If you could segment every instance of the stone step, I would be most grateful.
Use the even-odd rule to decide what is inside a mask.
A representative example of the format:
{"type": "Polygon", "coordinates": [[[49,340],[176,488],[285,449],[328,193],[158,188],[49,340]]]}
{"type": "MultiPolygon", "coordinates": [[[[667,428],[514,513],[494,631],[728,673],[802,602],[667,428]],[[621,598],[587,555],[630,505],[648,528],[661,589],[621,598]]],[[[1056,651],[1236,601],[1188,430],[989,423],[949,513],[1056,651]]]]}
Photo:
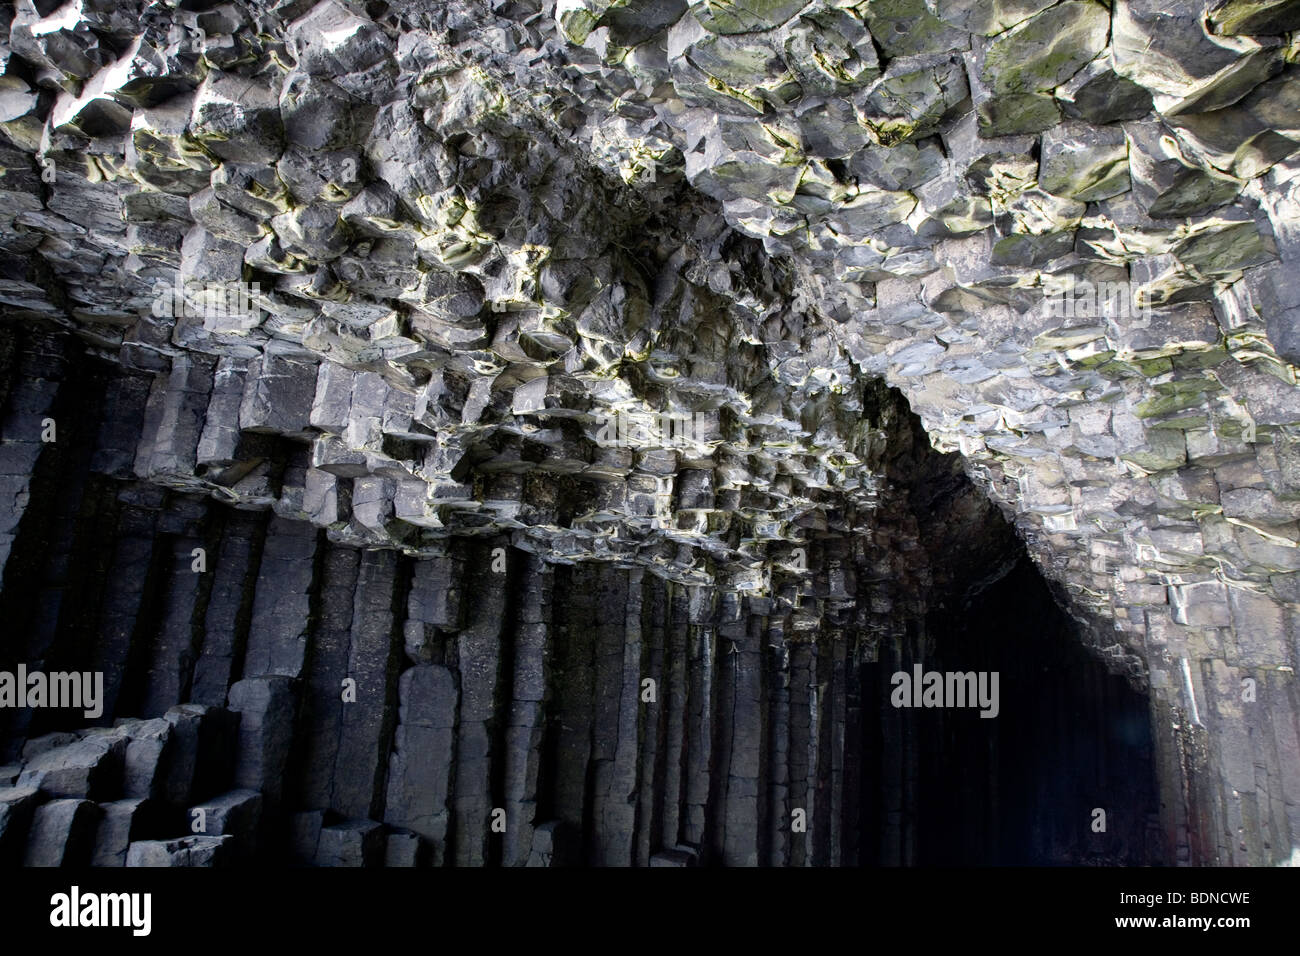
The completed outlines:
{"type": "Polygon", "coordinates": [[[70,743],[47,750],[27,761],[17,783],[18,788],[33,787],[53,798],[74,798],[96,800],[112,800],[120,794],[128,742],[124,736],[110,732],[99,732],[70,743]]]}
{"type": "Polygon", "coordinates": [[[386,847],[386,841],[382,824],[369,820],[355,820],[323,827],[320,831],[315,859],[317,866],[372,867],[383,865],[386,847]]]}
{"type": "Polygon", "coordinates": [[[131,843],[127,852],[126,867],[217,867],[230,865],[234,838],[230,836],[192,836],[173,840],[145,840],[131,843]]]}
{"type": "Polygon", "coordinates": [[[98,805],[88,800],[57,799],[37,807],[29,830],[24,865],[31,867],[84,867],[90,863],[93,855],[95,835],[102,813],[98,805]]]}
{"type": "Polygon", "coordinates": [[[297,703],[292,681],[286,677],[273,675],[249,678],[237,682],[230,690],[229,709],[240,716],[233,780],[238,788],[258,791],[263,795],[265,812],[276,813],[282,801],[285,774],[295,730],[297,703]]]}
{"type": "Polygon", "coordinates": [[[256,790],[238,789],[213,798],[188,809],[189,830],[195,834],[228,836],[232,838],[228,848],[230,861],[248,863],[257,858],[262,817],[262,795],[256,790]]]}
{"type": "Polygon", "coordinates": [[[91,865],[99,867],[121,867],[126,865],[130,843],[160,838],[169,828],[168,816],[156,802],[141,798],[127,798],[98,805],[102,813],[95,836],[91,865]]]}
{"type": "Polygon", "coordinates": [[[7,865],[18,865],[22,861],[29,831],[36,810],[48,797],[34,786],[17,787],[10,786],[0,788],[0,863],[7,865]]]}

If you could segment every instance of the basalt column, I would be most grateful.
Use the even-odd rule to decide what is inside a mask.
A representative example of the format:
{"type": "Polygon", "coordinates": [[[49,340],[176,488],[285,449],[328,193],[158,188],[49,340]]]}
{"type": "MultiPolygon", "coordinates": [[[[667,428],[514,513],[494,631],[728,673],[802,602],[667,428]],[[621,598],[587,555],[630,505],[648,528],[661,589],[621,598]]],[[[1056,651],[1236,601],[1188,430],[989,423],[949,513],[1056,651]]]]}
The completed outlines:
{"type": "Polygon", "coordinates": [[[12,862],[370,865],[897,865],[979,861],[1270,866],[1300,860],[1300,311],[1300,16],[1285,0],[862,0],[400,0],[232,0],[218,4],[26,0],[0,9],[0,854],[12,862]]]}

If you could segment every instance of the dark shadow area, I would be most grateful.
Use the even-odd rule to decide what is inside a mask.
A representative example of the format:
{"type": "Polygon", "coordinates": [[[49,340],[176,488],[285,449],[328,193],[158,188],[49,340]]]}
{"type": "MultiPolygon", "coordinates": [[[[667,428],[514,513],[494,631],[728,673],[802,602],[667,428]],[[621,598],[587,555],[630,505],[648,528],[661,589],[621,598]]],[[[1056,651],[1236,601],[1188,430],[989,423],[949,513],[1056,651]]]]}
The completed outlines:
{"type": "Polygon", "coordinates": [[[868,796],[864,819],[881,821],[875,856],[891,849],[915,865],[1139,865],[1160,863],[1154,773],[1146,699],[1084,651],[1036,570],[1026,557],[1009,574],[956,612],[933,614],[929,637],[908,640],[903,648],[882,648],[881,662],[862,665],[863,701],[879,699],[881,708],[863,708],[863,740],[868,764],[878,761],[880,788],[868,796]],[[996,701],[996,716],[981,717],[993,707],[892,707],[892,674],[902,671],[912,676],[917,663],[925,671],[982,673],[998,675],[997,691],[978,702],[996,701]]]}
{"type": "Polygon", "coordinates": [[[1077,622],[1066,614],[1001,511],[967,478],[960,456],[937,453],[903,399],[891,390],[900,407],[895,456],[886,464],[896,522],[914,528],[929,578],[911,597],[925,607],[899,623],[899,635],[881,640],[874,661],[861,664],[861,861],[866,865],[1159,865],[1168,862],[1158,826],[1158,803],[1147,697],[1085,648],[1077,622]],[[989,698],[997,674],[996,716],[981,717],[981,702],[957,699],[972,683],[954,678],[941,706],[923,706],[926,672],[949,674],[983,675],[989,698]],[[919,664],[922,686],[903,698],[909,706],[893,706],[896,672],[915,680],[919,664]]]}

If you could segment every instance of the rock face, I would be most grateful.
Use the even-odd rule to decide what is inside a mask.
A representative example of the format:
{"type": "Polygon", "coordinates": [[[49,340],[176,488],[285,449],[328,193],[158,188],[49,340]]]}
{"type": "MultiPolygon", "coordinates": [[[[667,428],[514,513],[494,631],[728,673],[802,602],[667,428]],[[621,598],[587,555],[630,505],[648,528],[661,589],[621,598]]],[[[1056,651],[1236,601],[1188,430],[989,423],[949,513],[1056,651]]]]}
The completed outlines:
{"type": "MultiPolygon", "coordinates": [[[[933,826],[944,785],[923,758],[932,743],[986,733],[889,707],[888,673],[934,660],[997,666],[1030,682],[1036,653],[1077,674],[1087,729],[1031,721],[1026,734],[1103,734],[1096,801],[1040,820],[1024,800],[1035,774],[966,763],[968,774],[998,775],[985,808],[1020,806],[1031,860],[1275,864],[1300,846],[1300,445],[1300,337],[1300,89],[1294,2],[590,0],[406,3],[23,3],[6,12],[0,104],[0,308],[0,610],[14,627],[0,664],[103,672],[102,728],[36,711],[0,711],[12,780],[0,779],[0,849],[14,859],[206,866],[277,854],[323,864],[774,864],[1012,860],[1001,847],[933,826]],[[1106,840],[1086,827],[1090,808],[1123,806],[1106,840]],[[1010,638],[1026,620],[1061,640],[1049,650],[1010,638]],[[992,599],[1026,608],[1018,625],[992,599]]],[[[1053,690],[1019,690],[1020,719],[1053,690]]]]}
{"type": "MultiPolygon", "coordinates": [[[[0,608],[23,638],[14,659],[52,669],[81,660],[108,675],[100,724],[49,709],[5,710],[0,851],[34,865],[231,866],[280,861],[318,865],[797,865],[983,862],[1161,862],[1171,855],[1160,829],[1147,701],[1084,630],[1065,617],[1002,514],[963,476],[958,456],[937,454],[901,398],[878,382],[858,386],[875,495],[871,506],[795,523],[805,537],[782,555],[776,586],[752,591],[674,581],[636,557],[558,563],[524,547],[505,529],[455,535],[404,550],[358,547],[309,522],[97,470],[65,466],[68,460],[102,462],[132,419],[141,431],[136,454],[149,453],[146,376],[67,344],[63,385],[96,420],[73,425],[47,450],[54,468],[24,514],[0,608]],[[891,674],[917,667],[1000,674],[997,721],[968,712],[901,712],[890,706],[891,674]],[[1090,834],[1087,815],[1097,803],[1117,810],[1107,834],[1090,834]],[[988,783],[969,793],[952,786],[952,775],[988,783]],[[61,538],[61,514],[75,515],[73,539],[61,538]]],[[[711,506],[698,482],[680,500],[704,515],[722,540],[744,516],[711,506]]],[[[593,493],[576,479],[550,491],[557,511],[579,515],[593,493]]],[[[279,447],[272,474],[291,476],[310,452],[304,442],[279,447]]]]}

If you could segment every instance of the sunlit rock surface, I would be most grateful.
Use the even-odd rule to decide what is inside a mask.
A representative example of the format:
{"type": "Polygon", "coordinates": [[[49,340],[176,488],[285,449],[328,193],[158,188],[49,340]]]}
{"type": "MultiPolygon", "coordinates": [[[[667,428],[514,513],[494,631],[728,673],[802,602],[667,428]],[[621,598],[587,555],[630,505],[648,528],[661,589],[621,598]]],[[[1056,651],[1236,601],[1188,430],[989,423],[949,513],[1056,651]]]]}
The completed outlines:
{"type": "MultiPolygon", "coordinates": [[[[290,741],[255,741],[261,761],[237,760],[230,791],[261,793],[260,812],[331,810],[352,823],[308,826],[313,860],[356,863],[407,852],[356,821],[406,828],[457,863],[551,858],[564,830],[510,831],[510,850],[485,850],[490,760],[506,758],[509,799],[583,827],[582,778],[536,781],[542,692],[517,670],[503,706],[496,671],[551,652],[547,575],[615,574],[613,614],[648,580],[666,618],[719,628],[688,669],[695,681],[730,663],[721,627],[752,637],[754,661],[798,633],[829,660],[874,661],[938,600],[1015,563],[1009,538],[984,555],[935,557],[939,585],[904,555],[924,541],[895,462],[913,451],[898,388],[931,440],[1009,520],[1094,655],[1150,697],[1162,850],[1127,850],[1126,862],[1277,863],[1300,844],[1300,708],[1295,680],[1300,589],[1300,336],[1300,8],[1289,2],[798,0],[158,4],[21,0],[8,14],[0,86],[0,295],[7,321],[3,558],[31,524],[56,520],[110,479],[152,530],[167,524],[180,561],[216,506],[261,522],[217,561],[234,605],[208,626],[228,643],[187,650],[184,604],[153,611],[165,634],[147,651],[181,663],[132,678],[130,625],[105,657],[127,686],[119,716],[160,718],[189,701],[261,714],[285,707],[281,676],[337,694],[338,676],[368,665],[389,694],[319,766],[369,767],[364,778],[289,797],[267,784],[266,760],[286,759],[290,741]],[[490,592],[478,617],[417,601],[419,574],[438,603],[488,577],[496,547],[537,581],[510,592],[521,643],[508,662],[496,657],[490,592]],[[42,420],[52,415],[94,486],[42,496],[42,420]],[[464,775],[409,764],[407,751],[461,741],[464,775]],[[334,574],[352,582],[352,599],[312,628],[334,574]],[[445,666],[459,675],[460,709],[447,710],[445,666]],[[515,735],[493,747],[495,720],[515,735]]],[[[627,863],[714,845],[723,862],[848,862],[838,836],[808,854],[778,840],[790,782],[737,731],[731,785],[709,777],[716,753],[688,748],[679,811],[653,839],[611,801],[599,826],[646,841],[585,849],[589,860],[627,863]]],[[[93,622],[32,624],[30,660],[137,619],[139,598],[117,595],[93,622]]],[[[634,739],[594,744],[604,793],[639,782],[653,805],[655,759],[634,739]]],[[[605,719],[637,713],[639,637],[620,619],[605,719]]],[[[713,742],[708,710],[689,705],[662,734],[713,742]]],[[[780,720],[767,672],[726,699],[764,702],[751,724],[780,720]]],[[[41,577],[21,551],[4,569],[7,600],[41,577]]],[[[983,512],[927,539],[952,543],[956,531],[997,526],[983,512]]],[[[141,859],[227,853],[157,843],[141,859]]],[[[71,806],[50,817],[70,833],[89,817],[71,806]]],[[[242,796],[220,813],[250,813],[242,796]]]]}

